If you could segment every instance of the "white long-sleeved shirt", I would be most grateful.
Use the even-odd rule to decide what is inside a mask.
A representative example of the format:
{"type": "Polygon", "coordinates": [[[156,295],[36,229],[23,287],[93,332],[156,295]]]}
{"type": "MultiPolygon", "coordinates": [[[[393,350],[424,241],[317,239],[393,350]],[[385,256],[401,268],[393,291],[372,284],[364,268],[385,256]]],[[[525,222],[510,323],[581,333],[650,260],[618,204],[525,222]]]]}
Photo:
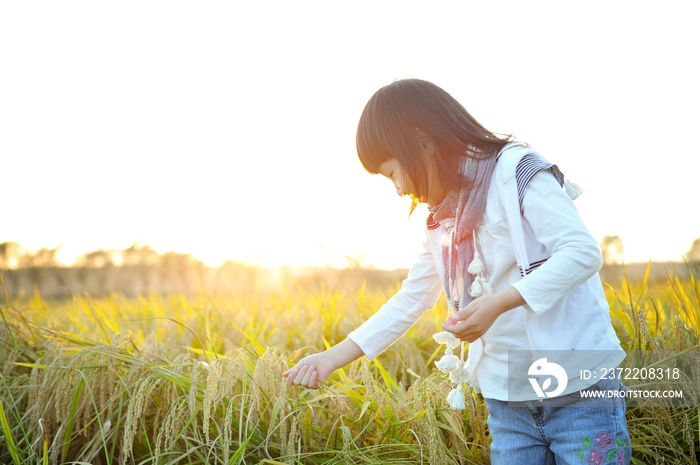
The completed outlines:
{"type": "MultiPolygon", "coordinates": [[[[585,226],[571,200],[549,171],[540,171],[532,177],[522,199],[522,228],[530,264],[530,272],[523,278],[516,262],[514,246],[506,210],[506,196],[514,175],[514,162],[532,151],[528,148],[514,148],[504,152],[497,164],[489,190],[486,210],[477,232],[477,244],[486,268],[486,278],[496,293],[514,286],[527,304],[502,314],[483,336],[470,345],[468,363],[472,376],[472,385],[486,397],[502,400],[530,400],[538,397],[525,393],[528,379],[514,385],[508,374],[508,351],[573,350],[599,351],[581,361],[580,369],[615,368],[625,357],[610,321],[609,310],[598,274],[602,262],[598,245],[585,226]]],[[[448,229],[442,226],[426,231],[427,239],[399,292],[362,325],[347,336],[360,346],[368,359],[373,359],[407,331],[427,309],[433,308],[443,289],[444,273],[439,251],[448,229]]],[[[570,379],[565,394],[586,388],[597,381],[580,379],[573,373],[569,373],[570,379]]]]}

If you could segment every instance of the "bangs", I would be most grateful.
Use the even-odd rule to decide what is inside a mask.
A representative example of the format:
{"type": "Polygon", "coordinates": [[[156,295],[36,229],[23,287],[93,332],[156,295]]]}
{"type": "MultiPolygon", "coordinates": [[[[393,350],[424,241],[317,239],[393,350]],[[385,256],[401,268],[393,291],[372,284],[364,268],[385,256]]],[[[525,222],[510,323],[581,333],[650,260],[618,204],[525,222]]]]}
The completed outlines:
{"type": "Polygon", "coordinates": [[[359,158],[363,166],[369,173],[378,174],[382,164],[392,158],[396,158],[390,149],[391,145],[386,139],[388,134],[392,132],[382,124],[382,118],[378,117],[376,110],[376,99],[372,98],[366,106],[360,118],[356,135],[356,147],[359,158]]]}
{"type": "Polygon", "coordinates": [[[365,170],[372,174],[378,174],[382,164],[394,157],[379,141],[375,134],[368,134],[365,132],[360,133],[358,130],[357,141],[356,141],[358,156],[365,170]]]}

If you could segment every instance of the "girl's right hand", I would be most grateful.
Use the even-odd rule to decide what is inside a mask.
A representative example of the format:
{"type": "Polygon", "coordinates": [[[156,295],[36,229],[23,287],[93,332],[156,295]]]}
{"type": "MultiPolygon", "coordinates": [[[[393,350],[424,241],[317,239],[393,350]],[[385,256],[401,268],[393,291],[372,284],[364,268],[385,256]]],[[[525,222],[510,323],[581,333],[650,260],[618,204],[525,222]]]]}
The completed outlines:
{"type": "Polygon", "coordinates": [[[321,386],[330,375],[337,367],[332,362],[324,352],[308,356],[302,359],[292,368],[284,372],[283,376],[287,378],[287,386],[298,385],[312,389],[316,389],[321,386]]]}

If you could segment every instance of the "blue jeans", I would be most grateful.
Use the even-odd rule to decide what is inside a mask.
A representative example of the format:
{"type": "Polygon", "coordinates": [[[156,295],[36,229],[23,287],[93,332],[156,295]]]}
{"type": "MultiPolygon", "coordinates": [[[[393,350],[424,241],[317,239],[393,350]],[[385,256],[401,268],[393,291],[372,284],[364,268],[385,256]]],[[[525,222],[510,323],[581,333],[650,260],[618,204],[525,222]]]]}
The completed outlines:
{"type": "MultiPolygon", "coordinates": [[[[626,399],[618,397],[590,399],[582,399],[579,391],[559,398],[519,402],[509,402],[485,398],[489,412],[488,425],[492,441],[490,448],[491,461],[493,465],[515,464],[550,465],[588,464],[601,465],[626,465],[630,463],[631,445],[626,423],[626,399]]],[[[628,390],[618,380],[603,379],[585,391],[605,390],[628,390]]]]}

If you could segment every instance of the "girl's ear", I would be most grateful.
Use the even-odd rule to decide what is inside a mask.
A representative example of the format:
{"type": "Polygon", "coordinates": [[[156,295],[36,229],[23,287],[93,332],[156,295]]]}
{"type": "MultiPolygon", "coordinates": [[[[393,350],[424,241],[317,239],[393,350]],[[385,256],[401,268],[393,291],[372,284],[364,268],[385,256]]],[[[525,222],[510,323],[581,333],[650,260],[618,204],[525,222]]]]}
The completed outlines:
{"type": "Polygon", "coordinates": [[[429,136],[419,129],[415,127],[415,129],[419,143],[423,152],[424,156],[428,157],[432,157],[435,153],[435,145],[433,141],[429,136]]]}

